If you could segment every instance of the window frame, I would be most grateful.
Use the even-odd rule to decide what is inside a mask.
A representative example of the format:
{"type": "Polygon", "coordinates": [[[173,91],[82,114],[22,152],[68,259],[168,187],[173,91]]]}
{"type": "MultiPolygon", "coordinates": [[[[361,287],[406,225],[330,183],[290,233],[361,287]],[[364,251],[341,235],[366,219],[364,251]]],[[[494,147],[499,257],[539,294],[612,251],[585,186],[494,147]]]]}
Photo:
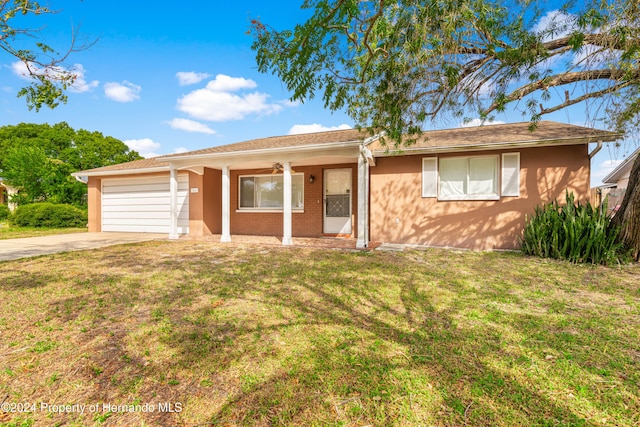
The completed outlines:
{"type": "MultiPolygon", "coordinates": [[[[236,212],[251,212],[274,213],[280,213],[284,211],[284,206],[280,207],[245,207],[241,206],[242,200],[242,179],[245,178],[270,177],[270,178],[279,177],[283,178],[283,174],[276,174],[276,175],[268,173],[269,174],[250,174],[238,175],[237,184],[238,182],[237,194],[238,196],[236,212]]],[[[304,207],[305,181],[303,172],[297,172],[295,173],[291,173],[292,179],[292,185],[294,176],[302,176],[302,194],[301,198],[302,202],[302,207],[296,207],[292,206],[292,213],[304,213],[304,207]]],[[[254,187],[254,205],[255,203],[255,185],[254,187]]],[[[292,203],[294,200],[292,196],[292,203]]],[[[291,189],[293,190],[293,184],[291,189]]]]}
{"type": "Polygon", "coordinates": [[[444,156],[435,155],[422,157],[421,164],[421,194],[422,198],[435,198],[439,201],[494,201],[501,200],[502,197],[520,197],[521,161],[521,153],[518,151],[514,152],[500,153],[482,155],[444,156]],[[470,159],[475,159],[477,158],[492,158],[496,166],[493,180],[494,180],[495,193],[471,195],[470,194],[447,196],[441,194],[441,168],[442,160],[449,159],[462,159],[466,160],[467,169],[465,186],[469,184],[470,159]],[[517,190],[507,192],[503,194],[503,180],[505,176],[505,154],[511,158],[515,167],[511,172],[517,183],[517,190]]]}

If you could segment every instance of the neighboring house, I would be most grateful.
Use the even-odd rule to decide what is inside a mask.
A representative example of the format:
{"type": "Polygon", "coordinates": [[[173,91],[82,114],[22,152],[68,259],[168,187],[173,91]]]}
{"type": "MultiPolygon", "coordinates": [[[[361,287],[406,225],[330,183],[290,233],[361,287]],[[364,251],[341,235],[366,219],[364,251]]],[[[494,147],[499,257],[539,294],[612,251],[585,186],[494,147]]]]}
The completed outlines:
{"type": "Polygon", "coordinates": [[[536,206],[564,196],[565,191],[574,192],[578,200],[586,201],[589,197],[590,166],[589,143],[610,142],[619,138],[619,134],[582,127],[551,122],[540,122],[536,132],[530,132],[528,123],[508,124],[425,132],[415,144],[401,150],[386,149],[377,136],[371,137],[356,130],[347,130],[265,138],[77,172],[74,176],[88,178],[89,231],[139,231],[168,233],[171,239],[185,233],[192,236],[220,235],[220,241],[231,241],[233,235],[269,235],[281,237],[283,245],[291,244],[293,237],[342,236],[356,238],[358,247],[366,247],[370,241],[481,249],[515,249],[526,218],[536,206]]]}
{"type": "Polygon", "coordinates": [[[10,202],[10,196],[16,193],[16,189],[12,187],[5,182],[0,177],[0,205],[4,204],[8,206],[11,211],[15,210],[15,204],[10,202]]]}
{"type": "Polygon", "coordinates": [[[600,192],[600,203],[607,198],[608,208],[611,211],[616,211],[623,199],[628,185],[630,174],[634,161],[640,153],[640,148],[638,148],[629,156],[623,161],[602,180],[603,185],[597,188],[600,192]]]}

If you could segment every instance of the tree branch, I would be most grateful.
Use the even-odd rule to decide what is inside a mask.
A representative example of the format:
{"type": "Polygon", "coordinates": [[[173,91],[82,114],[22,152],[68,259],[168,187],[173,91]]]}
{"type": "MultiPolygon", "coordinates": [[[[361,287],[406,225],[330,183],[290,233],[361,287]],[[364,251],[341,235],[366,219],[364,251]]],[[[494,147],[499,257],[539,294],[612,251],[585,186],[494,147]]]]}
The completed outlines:
{"type": "Polygon", "coordinates": [[[640,69],[633,72],[629,79],[629,73],[623,70],[615,69],[602,69],[598,70],[589,70],[583,71],[562,73],[547,77],[521,87],[517,89],[502,99],[498,102],[493,102],[484,112],[489,113],[510,102],[519,100],[528,95],[539,90],[544,90],[553,87],[561,86],[585,81],[600,80],[636,80],[640,77],[640,69]]]}

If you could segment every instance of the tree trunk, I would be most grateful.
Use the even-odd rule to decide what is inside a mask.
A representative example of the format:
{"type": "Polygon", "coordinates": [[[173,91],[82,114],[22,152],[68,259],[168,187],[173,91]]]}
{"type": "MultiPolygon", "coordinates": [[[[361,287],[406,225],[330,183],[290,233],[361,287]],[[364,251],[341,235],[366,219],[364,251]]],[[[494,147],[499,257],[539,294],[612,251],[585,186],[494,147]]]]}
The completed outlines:
{"type": "Polygon", "coordinates": [[[629,182],[623,199],[619,209],[613,218],[612,222],[614,226],[621,226],[620,236],[625,245],[632,250],[632,256],[637,262],[640,256],[640,155],[638,155],[633,164],[630,174],[629,182]]]}

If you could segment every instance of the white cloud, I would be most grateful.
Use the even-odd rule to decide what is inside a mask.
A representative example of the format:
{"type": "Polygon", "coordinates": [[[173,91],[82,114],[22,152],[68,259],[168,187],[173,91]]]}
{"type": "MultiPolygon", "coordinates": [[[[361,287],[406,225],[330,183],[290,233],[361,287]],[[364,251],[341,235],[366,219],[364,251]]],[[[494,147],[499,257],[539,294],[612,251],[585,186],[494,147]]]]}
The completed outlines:
{"type": "Polygon", "coordinates": [[[182,130],[189,132],[193,132],[209,134],[215,134],[216,132],[208,126],[202,123],[193,120],[181,118],[175,118],[167,122],[173,129],[182,130]]]}
{"type": "Polygon", "coordinates": [[[27,66],[24,62],[20,61],[16,61],[11,64],[11,69],[14,74],[15,75],[21,78],[26,80],[30,79],[29,75],[29,71],[27,66]]]}
{"type": "Polygon", "coordinates": [[[623,160],[611,160],[606,160],[601,162],[597,168],[592,169],[592,182],[596,182],[598,186],[604,177],[605,177],[614,170],[617,166],[621,164],[623,160]]]}
{"type": "Polygon", "coordinates": [[[70,91],[78,93],[82,93],[90,91],[94,89],[99,85],[99,81],[95,80],[88,82],[85,78],[85,71],[84,67],[80,64],[75,64],[69,71],[75,74],[75,79],[73,85],[70,86],[70,91]]]}
{"type": "Polygon", "coordinates": [[[258,86],[253,80],[240,77],[236,78],[221,74],[217,74],[215,79],[209,82],[206,87],[208,90],[220,92],[232,92],[237,91],[241,89],[252,89],[258,86]]]}
{"type": "Polygon", "coordinates": [[[468,121],[464,122],[459,125],[459,127],[463,128],[468,127],[474,127],[483,125],[487,126],[490,125],[494,125],[505,124],[505,122],[496,120],[492,121],[483,121],[483,120],[479,118],[475,118],[468,121]]]}
{"type": "Polygon", "coordinates": [[[89,82],[85,79],[85,70],[82,64],[75,64],[70,68],[58,67],[60,66],[44,68],[39,67],[35,64],[31,63],[28,65],[21,61],[17,61],[11,64],[11,69],[14,74],[22,79],[27,80],[31,79],[30,75],[47,75],[55,78],[62,75],[64,73],[71,73],[75,75],[75,81],[69,88],[70,91],[78,93],[82,93],[90,91],[94,89],[99,85],[99,81],[96,80],[89,82]]]}
{"type": "Polygon", "coordinates": [[[181,86],[196,84],[207,78],[208,78],[212,75],[206,73],[186,72],[176,72],[176,76],[178,79],[180,87],[181,86]]]}
{"type": "Polygon", "coordinates": [[[315,123],[313,124],[297,124],[291,127],[287,135],[290,135],[312,133],[328,131],[341,130],[351,129],[351,126],[346,124],[342,124],[338,126],[324,126],[320,124],[315,123]]]}
{"type": "Polygon", "coordinates": [[[541,36],[544,42],[569,35],[575,28],[575,16],[571,15],[559,10],[553,10],[546,13],[532,28],[532,32],[541,36]]]}
{"type": "Polygon", "coordinates": [[[187,148],[183,147],[178,147],[173,150],[172,154],[177,154],[184,153],[190,151],[187,148]]]}
{"type": "Polygon", "coordinates": [[[141,90],[141,87],[132,83],[127,81],[123,81],[122,83],[112,82],[105,83],[104,86],[105,95],[110,99],[117,102],[131,102],[140,98],[139,94],[141,90]]]}
{"type": "Polygon", "coordinates": [[[284,101],[280,101],[280,104],[286,107],[296,107],[301,105],[301,102],[296,100],[297,101],[286,100],[282,100],[284,101]]]}
{"type": "Polygon", "coordinates": [[[129,148],[138,152],[142,156],[146,158],[155,157],[159,155],[156,151],[161,147],[161,144],[156,142],[149,138],[144,138],[142,139],[137,139],[127,140],[123,141],[129,148]]]}
{"type": "Polygon", "coordinates": [[[251,79],[236,78],[220,74],[216,78],[208,83],[205,88],[195,90],[178,99],[176,108],[181,111],[196,119],[212,121],[219,121],[240,120],[251,114],[267,115],[279,112],[284,107],[276,103],[267,103],[268,95],[260,92],[255,92],[244,94],[237,94],[231,93],[244,89],[252,89],[258,85],[251,79]]]}

